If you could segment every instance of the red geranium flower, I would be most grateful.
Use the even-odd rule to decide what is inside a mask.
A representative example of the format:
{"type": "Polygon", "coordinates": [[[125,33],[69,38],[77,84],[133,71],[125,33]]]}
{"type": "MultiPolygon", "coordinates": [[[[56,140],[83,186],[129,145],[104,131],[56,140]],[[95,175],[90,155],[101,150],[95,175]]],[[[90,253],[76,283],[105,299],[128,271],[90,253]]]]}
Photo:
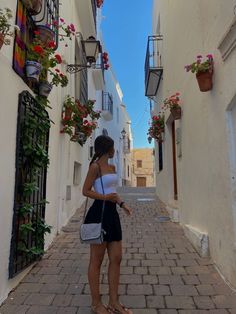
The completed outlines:
{"type": "Polygon", "coordinates": [[[37,45],[33,47],[33,50],[40,55],[43,55],[44,51],[44,49],[39,45],[37,45]]]}
{"type": "Polygon", "coordinates": [[[56,46],[56,45],[54,41],[50,41],[48,44],[48,47],[51,48],[55,48],[56,46]]]}
{"type": "Polygon", "coordinates": [[[60,55],[58,54],[56,54],[55,57],[56,59],[58,64],[61,64],[62,63],[62,59],[60,55]]]}

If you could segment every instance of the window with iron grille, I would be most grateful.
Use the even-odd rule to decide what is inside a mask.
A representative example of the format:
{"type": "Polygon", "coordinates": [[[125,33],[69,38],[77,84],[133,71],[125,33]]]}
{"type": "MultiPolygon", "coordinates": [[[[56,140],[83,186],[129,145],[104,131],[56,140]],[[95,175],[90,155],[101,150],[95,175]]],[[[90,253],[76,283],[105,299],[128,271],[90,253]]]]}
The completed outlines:
{"type": "Polygon", "coordinates": [[[46,183],[48,159],[48,146],[50,123],[47,111],[38,104],[28,91],[24,91],[19,96],[16,149],[14,209],[13,216],[11,245],[9,265],[9,277],[12,278],[35,261],[43,254],[44,244],[44,234],[50,231],[46,231],[44,221],[45,217],[46,197],[46,183]]]}
{"type": "Polygon", "coordinates": [[[142,160],[137,160],[137,168],[142,168],[142,160]]]}
{"type": "Polygon", "coordinates": [[[112,115],[113,113],[113,99],[112,94],[103,91],[102,96],[102,110],[107,111],[109,111],[112,115]]]}
{"type": "Polygon", "coordinates": [[[56,47],[58,44],[58,32],[55,25],[53,26],[54,21],[58,23],[59,17],[59,0],[45,0],[39,1],[40,4],[38,13],[33,15],[24,4],[26,2],[22,0],[18,0],[17,2],[16,21],[16,25],[20,28],[20,32],[16,33],[14,44],[13,63],[13,68],[16,73],[22,78],[29,87],[33,89],[37,89],[37,83],[27,80],[25,70],[25,66],[27,58],[27,50],[29,46],[33,39],[34,33],[38,26],[43,26],[50,25],[50,27],[54,33],[54,40],[56,43],[56,47]]]}
{"type": "Polygon", "coordinates": [[[159,142],[158,146],[159,146],[158,152],[159,154],[159,171],[163,170],[163,150],[162,143],[159,142]]]}

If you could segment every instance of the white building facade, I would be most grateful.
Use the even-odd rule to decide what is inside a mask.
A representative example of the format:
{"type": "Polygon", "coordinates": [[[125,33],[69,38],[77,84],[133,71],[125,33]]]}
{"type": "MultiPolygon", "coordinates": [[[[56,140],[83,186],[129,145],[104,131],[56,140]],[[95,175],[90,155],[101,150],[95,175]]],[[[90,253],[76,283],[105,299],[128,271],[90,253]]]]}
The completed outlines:
{"type": "MultiPolygon", "coordinates": [[[[235,162],[236,120],[235,116],[236,106],[236,30],[235,1],[231,0],[226,1],[214,0],[204,1],[200,0],[192,1],[180,0],[176,1],[154,0],[153,11],[153,37],[149,40],[156,39],[154,46],[154,59],[151,64],[146,63],[146,95],[150,97],[155,105],[154,113],[161,111],[163,100],[176,92],[180,93],[182,113],[181,119],[175,121],[169,111],[165,111],[165,129],[164,140],[162,144],[155,142],[156,158],[156,178],[157,194],[166,204],[174,220],[182,224],[188,237],[202,255],[210,255],[227,281],[236,287],[236,237],[235,162]],[[195,74],[185,72],[184,66],[195,61],[197,55],[213,54],[214,62],[213,89],[203,93],[199,89],[195,74]],[[150,79],[149,75],[152,70],[157,74],[156,79],[150,79]]],[[[150,50],[147,59],[151,56],[150,50]]]]}
{"type": "MultiPolygon", "coordinates": [[[[82,147],[78,142],[72,142],[67,134],[59,133],[62,128],[61,119],[63,103],[67,95],[79,99],[82,104],[89,99],[96,99],[96,106],[101,105],[99,96],[101,89],[105,89],[105,83],[101,69],[85,69],[74,74],[68,74],[69,84],[64,88],[54,87],[49,96],[51,109],[45,108],[52,122],[48,138],[48,155],[50,162],[47,169],[43,169],[40,178],[39,193],[45,197],[39,200],[33,196],[30,196],[31,205],[28,209],[30,213],[23,221],[24,228],[32,226],[30,219],[37,209],[37,218],[39,208],[42,221],[51,226],[51,233],[45,236],[45,250],[51,244],[54,238],[66,224],[70,218],[83,203],[82,187],[92,155],[94,138],[104,126],[99,127],[82,147]]],[[[17,239],[20,226],[19,213],[22,205],[19,201],[21,191],[18,183],[22,170],[20,139],[20,124],[23,120],[21,113],[23,106],[36,106],[35,99],[37,92],[12,66],[15,53],[15,37],[13,37],[9,46],[4,45],[0,51],[1,77],[0,76],[1,104],[2,109],[0,117],[0,142],[2,147],[0,161],[1,174],[0,179],[0,203],[1,211],[0,228],[1,232],[0,253],[0,304],[26,274],[36,259],[31,249],[31,256],[21,252],[17,247],[17,239]]],[[[64,18],[68,24],[73,23],[77,32],[71,40],[59,42],[57,51],[62,57],[63,61],[59,70],[66,72],[69,64],[87,65],[85,52],[81,43],[92,35],[95,39],[97,35],[96,26],[97,0],[61,0],[59,5],[59,1],[43,0],[43,7],[47,12],[46,16],[54,18],[58,11],[60,17],[64,18]],[[52,7],[54,11],[49,11],[52,7]]],[[[15,17],[24,16],[18,11],[22,8],[23,0],[3,0],[0,4],[0,8],[9,7],[13,13],[13,22],[15,17]]],[[[117,125],[111,136],[117,138],[116,143],[119,151],[121,125],[117,125]]],[[[28,17],[32,24],[36,23],[37,17],[28,17]]],[[[117,169],[123,166],[117,160],[117,169]]],[[[123,152],[119,160],[123,159],[123,152]]],[[[34,195],[38,195],[36,189],[34,195]]],[[[31,241],[32,246],[36,244],[31,241]]],[[[116,105],[121,104],[120,100],[116,105]]],[[[28,188],[33,188],[31,184],[28,188]]]]}

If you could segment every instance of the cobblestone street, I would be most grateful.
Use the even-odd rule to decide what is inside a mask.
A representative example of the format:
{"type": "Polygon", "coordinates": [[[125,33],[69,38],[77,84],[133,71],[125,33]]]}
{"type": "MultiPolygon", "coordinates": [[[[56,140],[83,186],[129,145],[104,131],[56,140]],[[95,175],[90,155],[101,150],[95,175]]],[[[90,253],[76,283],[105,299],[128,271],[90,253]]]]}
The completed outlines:
{"type": "MultiPolygon", "coordinates": [[[[202,313],[223,314],[236,313],[236,296],[223,281],[215,269],[210,259],[200,257],[184,235],[183,230],[178,224],[170,222],[159,222],[158,217],[167,215],[163,204],[155,198],[153,189],[126,189],[124,197],[134,210],[133,217],[127,217],[120,211],[122,220],[123,232],[123,257],[121,270],[120,287],[121,302],[133,309],[134,314],[193,314],[202,313]]],[[[79,243],[79,227],[81,220],[81,212],[77,212],[55,241],[43,258],[23,280],[19,286],[11,293],[0,309],[0,314],[13,313],[21,314],[26,313],[51,314],[49,313],[67,313],[90,314],[90,293],[86,274],[89,256],[88,247],[79,243]]],[[[106,303],[108,292],[106,269],[108,262],[106,257],[103,266],[101,291],[106,303]]]]}

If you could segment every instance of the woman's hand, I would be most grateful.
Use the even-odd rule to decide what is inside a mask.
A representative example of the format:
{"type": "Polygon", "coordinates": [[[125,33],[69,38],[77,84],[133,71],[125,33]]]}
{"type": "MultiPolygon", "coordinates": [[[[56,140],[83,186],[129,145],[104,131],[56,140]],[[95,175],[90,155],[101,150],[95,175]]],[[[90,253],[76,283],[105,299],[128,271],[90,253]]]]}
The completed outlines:
{"type": "Polygon", "coordinates": [[[124,203],[122,207],[122,210],[123,208],[125,212],[129,217],[132,213],[132,209],[124,203]]]}

